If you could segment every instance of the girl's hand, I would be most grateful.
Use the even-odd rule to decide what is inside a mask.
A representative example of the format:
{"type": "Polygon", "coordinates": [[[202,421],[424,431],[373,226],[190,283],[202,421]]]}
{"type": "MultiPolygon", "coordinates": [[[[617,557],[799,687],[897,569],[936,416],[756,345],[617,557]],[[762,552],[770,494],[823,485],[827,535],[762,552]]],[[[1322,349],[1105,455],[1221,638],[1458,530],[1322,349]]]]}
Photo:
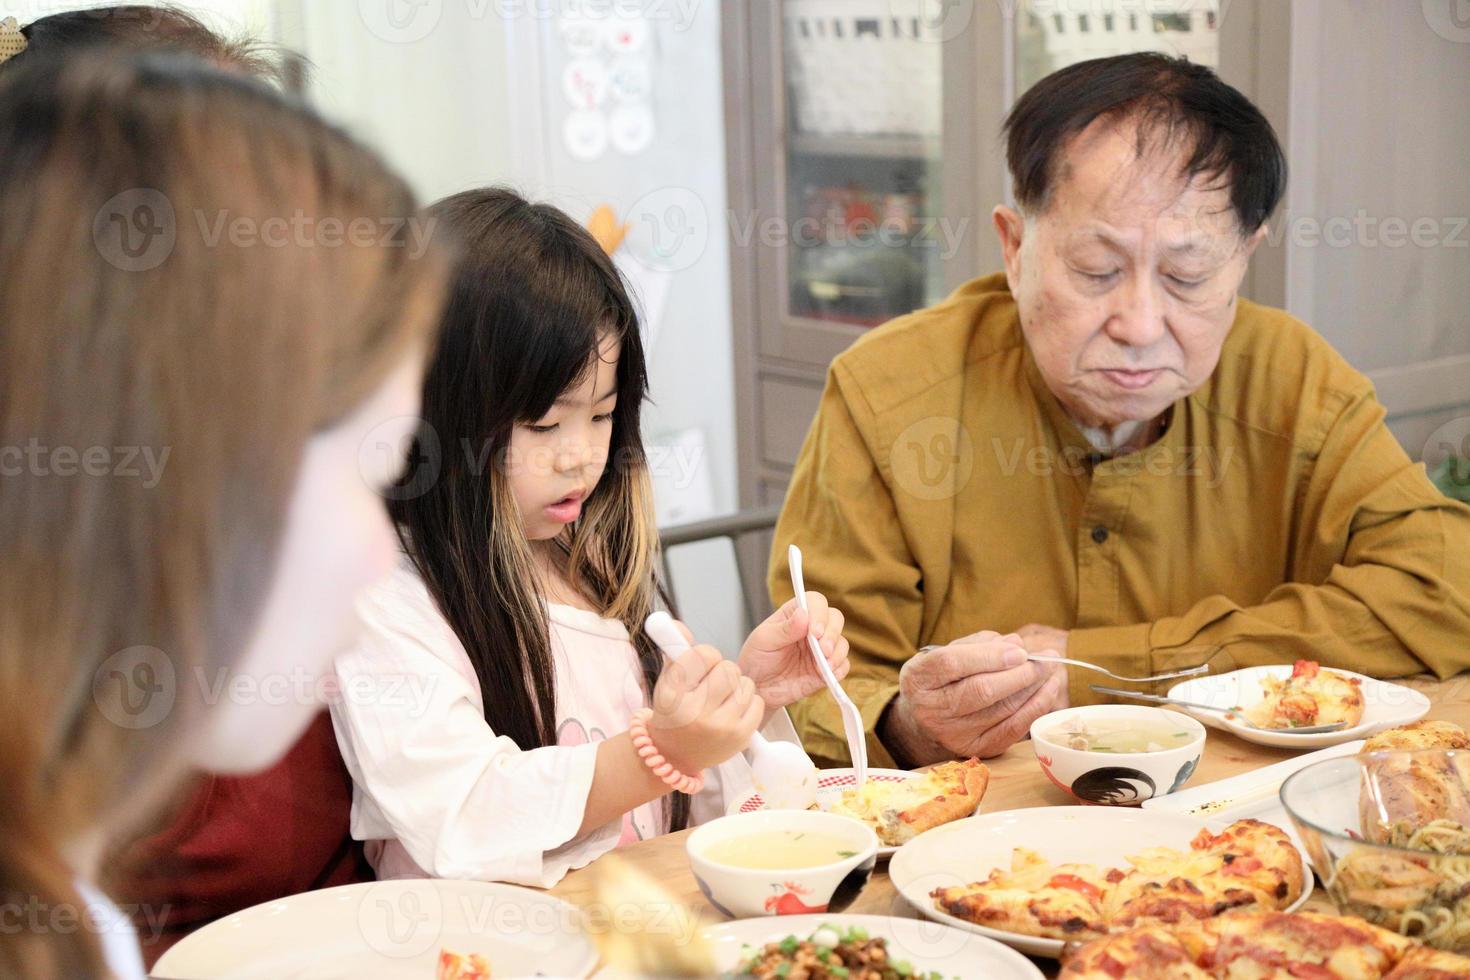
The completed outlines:
{"type": "Polygon", "coordinates": [[[794,597],[755,629],[742,648],[739,658],[741,671],[755,683],[756,691],[770,708],[782,708],[824,689],[824,682],[812,657],[806,638],[809,631],[817,640],[835,676],[841,680],[849,671],[849,641],[841,635],[845,619],[840,611],[829,606],[824,596],[816,592],[806,592],[809,613],[800,609],[794,597]]]}
{"type": "Polygon", "coordinates": [[[694,646],[665,668],[654,690],[653,715],[648,724],[649,733],[660,752],[685,774],[693,775],[721,763],[744,750],[765,716],[765,705],[751,680],[741,675],[740,669],[710,645],[694,646]]]}

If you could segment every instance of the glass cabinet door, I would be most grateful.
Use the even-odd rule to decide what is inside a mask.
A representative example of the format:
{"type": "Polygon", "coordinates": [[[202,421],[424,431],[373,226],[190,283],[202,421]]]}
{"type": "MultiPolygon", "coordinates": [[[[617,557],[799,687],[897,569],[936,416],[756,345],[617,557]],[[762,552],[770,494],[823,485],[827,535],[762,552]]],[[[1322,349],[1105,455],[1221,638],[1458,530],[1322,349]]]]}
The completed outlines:
{"type": "Polygon", "coordinates": [[[786,316],[866,329],[936,301],[944,294],[942,237],[939,233],[942,126],[942,39],[935,24],[893,0],[782,0],[780,29],[785,126],[784,167],[779,198],[790,233],[780,261],[786,316]]]}
{"type": "Polygon", "coordinates": [[[1193,62],[1217,69],[1219,58],[1219,25],[1218,0],[1175,0],[1169,3],[1143,3],[1136,0],[1097,0],[1085,4],[1058,0],[1022,0],[1016,20],[1016,93],[1022,93],[1049,73],[1083,60],[1141,51],[1157,51],[1186,57],[1193,62]]]}

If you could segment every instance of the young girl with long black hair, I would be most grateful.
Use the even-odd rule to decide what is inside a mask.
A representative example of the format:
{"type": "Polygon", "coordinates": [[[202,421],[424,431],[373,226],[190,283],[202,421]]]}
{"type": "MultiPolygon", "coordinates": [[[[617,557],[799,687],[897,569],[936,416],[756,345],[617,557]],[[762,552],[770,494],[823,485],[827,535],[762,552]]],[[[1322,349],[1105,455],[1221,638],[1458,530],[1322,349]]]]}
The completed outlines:
{"type": "Polygon", "coordinates": [[[636,313],[612,261],[591,236],[562,212],[493,188],[450,197],[432,211],[463,250],[439,349],[424,383],[424,421],[410,468],[389,503],[407,554],[398,571],[359,602],[366,637],[337,667],[342,696],[333,710],[340,745],[355,780],[353,825],[380,877],[415,875],[501,880],[546,887],[616,846],[719,815],[751,782],[743,751],[753,731],[796,741],[783,707],[823,687],[805,638],[814,635],[839,677],[848,669],[841,615],[811,592],[811,616],[788,604],[754,630],[735,662],[698,645],[669,666],[641,627],[657,604],[658,541],[639,421],[647,380],[636,313]],[[647,766],[636,744],[644,731],[667,766],[647,766]]]}

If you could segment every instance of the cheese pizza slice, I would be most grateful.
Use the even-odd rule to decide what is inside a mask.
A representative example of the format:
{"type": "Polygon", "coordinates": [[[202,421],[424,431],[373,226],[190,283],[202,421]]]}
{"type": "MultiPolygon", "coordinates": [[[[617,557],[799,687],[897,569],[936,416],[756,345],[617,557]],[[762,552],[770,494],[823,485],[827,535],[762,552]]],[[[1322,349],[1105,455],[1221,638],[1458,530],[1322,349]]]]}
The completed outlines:
{"type": "Polygon", "coordinates": [[[898,783],[870,780],[860,789],[846,790],[840,803],[828,811],[858,819],[872,826],[883,844],[893,846],[902,845],[924,831],[974,814],[988,786],[989,769],[976,758],[939,764],[917,778],[898,783]]]}
{"type": "Polygon", "coordinates": [[[1261,683],[1266,697],[1243,712],[1246,720],[1260,728],[1287,729],[1343,722],[1347,728],[1357,725],[1363,716],[1364,702],[1361,690],[1361,679],[1322,667],[1314,661],[1298,660],[1289,678],[1263,677],[1261,683]]]}
{"type": "Polygon", "coordinates": [[[994,869],[986,881],[964,886],[936,889],[931,895],[939,909],[964,920],[1004,931],[1064,940],[1092,938],[1107,933],[1102,909],[1107,888],[1125,873],[1115,869],[1101,869],[1093,865],[1075,864],[1053,865],[1031,850],[1017,848],[1013,853],[1011,870],[994,869]]]}
{"type": "Polygon", "coordinates": [[[1300,856],[1287,835],[1274,825],[1250,819],[1237,821],[1216,836],[1204,829],[1193,839],[1189,853],[1165,847],[1155,848],[1127,857],[1134,869],[1111,889],[1104,910],[1105,919],[1114,930],[1149,923],[1175,923],[1206,919],[1236,909],[1272,911],[1286,907],[1301,895],[1305,877],[1300,856]]]}

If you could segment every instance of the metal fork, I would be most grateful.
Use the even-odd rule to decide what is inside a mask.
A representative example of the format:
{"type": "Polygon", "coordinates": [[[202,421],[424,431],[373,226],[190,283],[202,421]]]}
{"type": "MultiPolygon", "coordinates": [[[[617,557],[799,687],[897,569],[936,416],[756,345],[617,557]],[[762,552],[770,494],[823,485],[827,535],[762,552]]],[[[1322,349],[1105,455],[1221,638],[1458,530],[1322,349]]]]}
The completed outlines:
{"type": "MultiPolygon", "coordinates": [[[[1049,663],[1061,663],[1095,671],[1120,681],[1131,683],[1148,683],[1184,677],[1196,676],[1207,673],[1210,669],[1208,663],[1180,670],[1143,677],[1136,677],[1119,674],[1098,665],[1083,661],[1052,655],[1028,653],[1026,658],[1030,661],[1049,663]]],[[[932,644],[921,648],[918,652],[922,654],[938,648],[942,645],[932,644]]]]}
{"type": "Polygon", "coordinates": [[[1089,685],[1094,692],[1120,697],[1185,707],[1190,709],[1221,713],[1227,723],[1259,731],[1299,735],[1335,732],[1346,727],[1347,722],[1338,722],[1320,725],[1281,729],[1269,728],[1257,725],[1247,720],[1240,706],[1219,706],[1148,694],[1110,688],[1099,685],[1089,685]]]}

